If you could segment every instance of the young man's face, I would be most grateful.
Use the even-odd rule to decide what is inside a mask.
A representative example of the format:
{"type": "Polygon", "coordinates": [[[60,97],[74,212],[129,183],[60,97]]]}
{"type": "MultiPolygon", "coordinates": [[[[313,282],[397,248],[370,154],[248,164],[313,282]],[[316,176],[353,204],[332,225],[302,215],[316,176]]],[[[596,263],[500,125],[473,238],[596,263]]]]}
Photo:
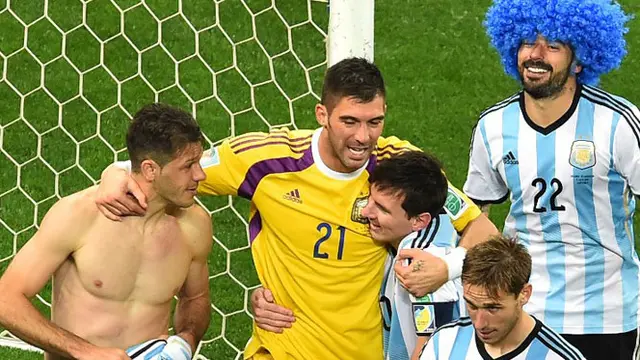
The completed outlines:
{"type": "Polygon", "coordinates": [[[357,170],[366,163],[375,148],[383,129],[385,110],[385,98],[378,95],[370,102],[364,103],[353,97],[342,97],[329,113],[327,108],[323,105],[316,105],[316,117],[327,133],[332,157],[327,165],[335,171],[347,173],[357,170]]]}
{"type": "Polygon", "coordinates": [[[369,221],[369,228],[371,236],[374,240],[387,243],[393,243],[399,241],[413,231],[413,222],[402,207],[402,203],[404,199],[404,194],[396,194],[388,192],[382,192],[374,185],[371,186],[370,193],[367,205],[363,208],[362,213],[369,221]]]}
{"type": "MultiPolygon", "coordinates": [[[[526,41],[523,42],[518,52],[518,69],[521,77],[524,90],[536,99],[553,97],[560,94],[572,73],[572,68],[573,53],[571,49],[568,45],[559,42],[547,41],[543,36],[538,36],[534,42],[526,41]]],[[[576,66],[575,71],[577,73],[581,70],[581,66],[576,66]]]]}
{"type": "Polygon", "coordinates": [[[463,284],[463,291],[468,313],[471,319],[477,335],[483,343],[496,346],[498,345],[509,336],[523,314],[523,306],[527,302],[531,292],[531,284],[526,284],[523,290],[518,295],[510,294],[500,291],[497,299],[491,298],[483,287],[463,284]]]}
{"type": "Polygon", "coordinates": [[[199,163],[200,158],[203,152],[202,144],[197,143],[193,143],[187,145],[174,159],[161,168],[160,175],[154,180],[154,187],[158,194],[164,198],[169,202],[180,207],[190,207],[194,202],[194,198],[198,183],[206,178],[205,174],[199,163]]]}

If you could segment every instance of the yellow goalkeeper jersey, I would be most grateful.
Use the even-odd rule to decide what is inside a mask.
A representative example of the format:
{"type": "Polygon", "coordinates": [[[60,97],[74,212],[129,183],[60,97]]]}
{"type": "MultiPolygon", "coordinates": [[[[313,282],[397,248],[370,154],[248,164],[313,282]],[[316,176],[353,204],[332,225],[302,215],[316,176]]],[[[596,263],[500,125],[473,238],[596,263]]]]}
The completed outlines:
{"type": "MultiPolygon", "coordinates": [[[[317,144],[321,130],[296,130],[280,129],[265,133],[250,133],[227,140],[204,155],[201,162],[207,177],[198,190],[201,194],[238,195],[251,200],[249,231],[254,263],[262,285],[272,291],[277,303],[292,310],[296,318],[295,324],[281,334],[270,333],[254,326],[252,337],[245,350],[245,358],[249,358],[262,348],[268,350],[275,360],[301,359],[383,359],[382,322],[378,299],[387,251],[369,237],[366,219],[361,214],[369,193],[368,178],[377,161],[407,149],[416,149],[411,145],[394,137],[379,138],[376,150],[365,166],[359,170],[348,174],[332,171],[321,161],[317,144]]],[[[466,197],[454,219],[454,226],[460,231],[481,212],[466,197]]]]}

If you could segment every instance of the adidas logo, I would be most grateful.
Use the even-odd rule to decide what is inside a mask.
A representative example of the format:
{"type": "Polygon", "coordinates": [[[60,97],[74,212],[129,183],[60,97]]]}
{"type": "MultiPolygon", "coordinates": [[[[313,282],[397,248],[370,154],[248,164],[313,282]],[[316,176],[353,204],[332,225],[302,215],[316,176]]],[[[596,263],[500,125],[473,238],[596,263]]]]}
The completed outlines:
{"type": "Polygon", "coordinates": [[[301,201],[300,195],[298,189],[295,189],[283,195],[283,199],[292,201],[297,203],[302,204],[302,199],[301,201]]]}
{"type": "Polygon", "coordinates": [[[512,152],[513,151],[509,151],[506,155],[504,155],[502,159],[504,164],[506,165],[507,164],[515,165],[519,164],[518,160],[515,157],[512,152]]]}

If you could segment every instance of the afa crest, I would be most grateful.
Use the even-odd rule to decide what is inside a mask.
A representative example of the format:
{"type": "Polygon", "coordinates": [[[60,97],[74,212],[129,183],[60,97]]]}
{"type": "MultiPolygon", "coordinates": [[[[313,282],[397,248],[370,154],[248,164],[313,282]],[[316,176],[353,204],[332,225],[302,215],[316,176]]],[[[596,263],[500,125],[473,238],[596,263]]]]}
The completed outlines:
{"type": "Polygon", "coordinates": [[[351,216],[351,221],[363,224],[368,224],[368,219],[362,215],[362,211],[367,204],[368,200],[368,196],[363,196],[365,197],[358,197],[354,202],[352,209],[351,216]]]}
{"type": "Polygon", "coordinates": [[[578,169],[584,170],[593,167],[596,163],[596,159],[595,146],[593,142],[588,140],[575,140],[571,146],[571,150],[569,162],[572,166],[578,169]]]}

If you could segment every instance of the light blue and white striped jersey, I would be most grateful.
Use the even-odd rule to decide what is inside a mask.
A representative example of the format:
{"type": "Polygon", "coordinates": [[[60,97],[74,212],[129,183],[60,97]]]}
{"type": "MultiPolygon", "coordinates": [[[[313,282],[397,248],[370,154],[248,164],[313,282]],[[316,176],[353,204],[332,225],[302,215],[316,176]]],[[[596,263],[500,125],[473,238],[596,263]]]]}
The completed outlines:
{"type": "Polygon", "coordinates": [[[474,132],[468,176],[464,188],[466,195],[480,203],[496,203],[504,201],[510,193],[511,207],[503,229],[506,236],[515,236],[527,246],[533,260],[531,280],[533,293],[525,310],[559,333],[572,334],[622,333],[638,328],[639,261],[634,248],[633,215],[635,208],[634,194],[640,194],[640,111],[626,100],[593,87],[578,86],[573,102],[567,113],[549,127],[542,128],[533,123],[524,110],[524,95],[520,93],[493,106],[482,114],[474,132]]]}
{"type": "MultiPolygon", "coordinates": [[[[435,331],[437,327],[459,318],[459,279],[448,282],[434,292],[423,297],[416,299],[398,282],[393,268],[395,261],[395,255],[390,253],[386,263],[384,283],[381,288],[380,302],[384,321],[384,347],[386,360],[409,360],[415,348],[418,336],[429,336],[435,331]]],[[[457,244],[458,235],[453,226],[448,215],[444,213],[434,218],[426,228],[408,235],[400,242],[399,249],[419,248],[441,257],[451,250],[457,244]]]]}
{"type": "MultiPolygon", "coordinates": [[[[439,328],[426,345],[420,355],[419,360],[492,360],[495,359],[488,354],[484,345],[476,335],[470,318],[462,318],[457,321],[439,328]]],[[[585,360],[584,356],[575,348],[554,331],[535,318],[536,326],[520,345],[512,351],[499,357],[501,359],[524,360],[585,360]]]]}

